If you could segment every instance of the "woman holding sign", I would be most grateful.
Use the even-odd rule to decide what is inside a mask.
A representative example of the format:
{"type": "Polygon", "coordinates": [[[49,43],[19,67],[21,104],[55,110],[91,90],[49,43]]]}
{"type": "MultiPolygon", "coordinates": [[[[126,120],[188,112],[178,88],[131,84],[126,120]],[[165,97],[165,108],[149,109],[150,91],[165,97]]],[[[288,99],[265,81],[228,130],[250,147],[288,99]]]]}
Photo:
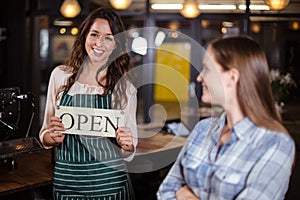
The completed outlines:
{"type": "MultiPolygon", "coordinates": [[[[40,139],[45,148],[57,147],[57,153],[53,183],[54,191],[54,199],[116,199],[125,200],[134,198],[130,182],[123,159],[128,160],[132,159],[137,143],[136,116],[136,89],[125,75],[129,70],[129,63],[130,57],[126,50],[126,42],[123,24],[119,17],[111,9],[99,8],[89,14],[81,25],[72,50],[71,59],[64,65],[56,67],[51,74],[48,89],[44,120],[40,133],[40,139]],[[70,134],[67,130],[67,126],[57,114],[59,109],[67,106],[72,116],[80,116],[81,120],[73,121],[82,127],[89,125],[93,127],[84,134],[82,132],[70,134]],[[112,138],[104,135],[101,126],[104,114],[103,109],[111,111],[111,115],[105,115],[106,122],[115,127],[112,138]],[[119,127],[108,116],[114,116],[114,112],[123,113],[124,125],[119,127]],[[93,118],[89,120],[76,112],[79,108],[93,111],[93,118]]],[[[85,115],[91,117],[90,112],[85,115]]]]}

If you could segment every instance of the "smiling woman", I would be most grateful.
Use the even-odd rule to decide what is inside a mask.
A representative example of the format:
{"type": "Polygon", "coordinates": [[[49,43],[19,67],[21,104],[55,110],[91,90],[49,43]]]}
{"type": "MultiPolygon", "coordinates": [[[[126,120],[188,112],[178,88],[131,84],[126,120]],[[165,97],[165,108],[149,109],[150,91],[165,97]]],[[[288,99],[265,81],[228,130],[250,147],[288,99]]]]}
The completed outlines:
{"type": "Polygon", "coordinates": [[[131,160],[135,153],[137,142],[136,117],[136,89],[131,83],[129,78],[124,76],[129,70],[129,56],[126,50],[126,39],[123,35],[124,28],[119,16],[110,9],[98,8],[88,15],[81,25],[73,46],[70,60],[64,65],[56,67],[51,74],[49,83],[44,121],[40,133],[40,138],[45,148],[58,147],[53,183],[54,193],[54,199],[75,198],[81,200],[94,198],[98,199],[129,200],[134,198],[124,159],[131,160]],[[63,106],[67,107],[72,116],[76,116],[77,128],[70,130],[70,124],[65,122],[65,117],[55,110],[63,106]],[[112,111],[122,113],[124,119],[122,124],[115,124],[106,114],[112,111]],[[107,135],[92,135],[88,133],[101,129],[102,125],[106,128],[110,125],[113,130],[107,135]],[[88,124],[91,126],[83,133],[77,131],[83,131],[83,127],[88,124]]]}
{"type": "Polygon", "coordinates": [[[108,21],[103,19],[95,19],[94,23],[91,27],[86,39],[85,47],[88,55],[89,55],[90,62],[99,64],[101,66],[105,65],[107,62],[110,54],[111,54],[115,47],[115,41],[111,31],[110,28],[108,21]]]}
{"type": "Polygon", "coordinates": [[[281,118],[275,107],[268,75],[268,65],[265,54],[258,44],[252,38],[239,36],[220,39],[210,43],[203,61],[204,67],[197,79],[202,85],[203,89],[202,100],[207,103],[217,104],[223,107],[224,111],[220,116],[212,117],[202,120],[197,124],[187,140],[171,170],[161,185],[157,194],[158,200],[175,199],[193,199],[197,200],[218,199],[279,199],[283,200],[288,189],[290,177],[295,157],[295,143],[281,123],[281,118]]]}

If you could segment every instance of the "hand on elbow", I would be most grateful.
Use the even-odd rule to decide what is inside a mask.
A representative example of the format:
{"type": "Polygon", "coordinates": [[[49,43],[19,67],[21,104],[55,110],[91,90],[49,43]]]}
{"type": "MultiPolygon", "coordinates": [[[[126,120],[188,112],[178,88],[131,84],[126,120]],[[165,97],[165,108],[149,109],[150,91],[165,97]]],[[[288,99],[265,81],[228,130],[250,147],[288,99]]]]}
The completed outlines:
{"type": "Polygon", "coordinates": [[[184,185],[184,186],[177,190],[176,193],[176,199],[179,200],[199,200],[201,199],[197,197],[190,188],[186,185],[184,185]]]}

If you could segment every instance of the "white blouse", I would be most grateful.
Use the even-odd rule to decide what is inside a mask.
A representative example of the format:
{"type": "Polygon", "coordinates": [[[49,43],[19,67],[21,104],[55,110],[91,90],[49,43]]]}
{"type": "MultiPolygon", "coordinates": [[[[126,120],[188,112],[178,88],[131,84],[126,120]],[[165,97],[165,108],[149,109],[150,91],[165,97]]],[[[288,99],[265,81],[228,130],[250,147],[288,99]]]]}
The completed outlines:
{"type": "MultiPolygon", "coordinates": [[[[44,148],[49,149],[53,146],[45,146],[43,142],[43,138],[45,134],[48,130],[48,126],[50,122],[50,118],[55,115],[55,108],[59,105],[61,97],[62,97],[62,93],[59,94],[59,98],[57,100],[57,94],[61,86],[66,84],[68,79],[72,74],[62,70],[63,66],[62,65],[57,67],[52,71],[49,82],[46,102],[44,118],[42,126],[39,135],[41,143],[44,145],[44,148]]],[[[126,93],[128,101],[126,107],[124,108],[125,114],[125,126],[130,128],[133,138],[134,151],[135,153],[138,140],[137,133],[136,117],[137,101],[137,90],[132,84],[128,82],[128,86],[126,90],[126,93]]],[[[68,92],[69,95],[80,94],[103,94],[103,88],[99,86],[92,86],[75,81],[75,82],[68,92]]],[[[129,161],[134,157],[134,153],[130,156],[124,159],[129,161]]],[[[112,95],[112,99],[115,97],[112,95]]]]}

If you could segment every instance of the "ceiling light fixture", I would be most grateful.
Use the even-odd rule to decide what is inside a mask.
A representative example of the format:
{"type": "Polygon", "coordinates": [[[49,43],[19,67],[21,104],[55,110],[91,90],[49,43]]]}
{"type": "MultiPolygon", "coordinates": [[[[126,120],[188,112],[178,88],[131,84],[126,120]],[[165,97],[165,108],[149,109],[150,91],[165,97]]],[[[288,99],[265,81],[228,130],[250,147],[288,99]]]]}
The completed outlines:
{"type": "Polygon", "coordinates": [[[200,10],[198,5],[197,0],[185,0],[183,4],[183,7],[181,11],[179,12],[186,18],[195,18],[200,15],[200,10]]]}
{"type": "Polygon", "coordinates": [[[269,6],[271,10],[281,10],[283,9],[289,4],[290,0],[264,0],[265,3],[269,6]]]}
{"type": "Polygon", "coordinates": [[[60,8],[60,11],[62,15],[66,18],[73,18],[75,17],[80,13],[81,9],[81,8],[77,0],[64,0],[60,8]]]}
{"type": "Polygon", "coordinates": [[[73,35],[77,35],[79,31],[80,30],[76,27],[73,27],[71,30],[71,34],[73,35]]]}
{"type": "MultiPolygon", "coordinates": [[[[250,5],[250,10],[270,10],[270,7],[267,5],[250,5]]],[[[246,10],[246,5],[240,5],[237,7],[241,10],[246,10]]]]}
{"type": "Polygon", "coordinates": [[[182,4],[165,4],[155,3],[157,4],[152,4],[151,7],[153,10],[180,10],[184,7],[183,6],[182,4]]]}
{"type": "Polygon", "coordinates": [[[251,26],[251,31],[255,33],[259,33],[261,29],[260,24],[258,23],[252,23],[251,26]]]}
{"type": "MultiPolygon", "coordinates": [[[[237,6],[236,5],[228,4],[202,4],[198,6],[200,10],[236,10],[237,8],[237,6]]],[[[184,7],[183,6],[182,4],[165,4],[155,3],[157,4],[152,4],[151,7],[154,10],[180,10],[184,7]]],[[[250,5],[250,10],[270,10],[269,6],[265,5],[250,5]]],[[[246,5],[239,5],[237,9],[244,10],[246,9],[246,5]]]]}
{"type": "Polygon", "coordinates": [[[199,5],[199,9],[202,10],[234,10],[236,9],[236,5],[199,5]]]}
{"type": "Polygon", "coordinates": [[[114,9],[121,10],[127,9],[130,5],[132,2],[132,0],[110,0],[110,3],[114,9]]]}
{"type": "Polygon", "coordinates": [[[291,26],[290,24],[291,29],[296,31],[300,29],[300,26],[298,21],[295,21],[291,22],[291,26]]]}

